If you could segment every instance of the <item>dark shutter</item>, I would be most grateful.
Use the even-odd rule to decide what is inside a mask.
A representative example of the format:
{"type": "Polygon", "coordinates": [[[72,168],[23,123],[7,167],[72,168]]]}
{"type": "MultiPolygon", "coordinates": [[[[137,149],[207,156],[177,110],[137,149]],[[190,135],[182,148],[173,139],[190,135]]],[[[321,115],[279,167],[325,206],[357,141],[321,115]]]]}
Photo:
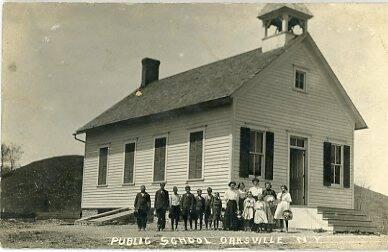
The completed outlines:
{"type": "Polygon", "coordinates": [[[331,143],[329,142],[324,142],[323,151],[323,185],[326,186],[330,186],[331,184],[331,143]]]}
{"type": "Polygon", "coordinates": [[[250,147],[250,130],[249,128],[241,127],[240,132],[240,161],[239,172],[239,176],[244,178],[249,177],[249,163],[250,157],[249,153],[250,147]]]}
{"type": "Polygon", "coordinates": [[[104,185],[106,184],[107,170],[108,152],[108,148],[106,147],[99,149],[99,166],[98,181],[98,185],[104,185]]]}
{"type": "Polygon", "coordinates": [[[154,165],[154,181],[164,181],[165,170],[165,166],[166,146],[166,138],[159,138],[155,139],[155,146],[154,165]]]}
{"type": "Polygon", "coordinates": [[[202,171],[203,149],[203,131],[200,131],[196,132],[190,133],[190,137],[189,156],[189,179],[195,179],[202,178],[202,171]]]}
{"type": "Polygon", "coordinates": [[[350,146],[344,145],[344,160],[343,169],[344,167],[343,176],[343,185],[345,188],[349,188],[350,186],[350,146]]]}
{"type": "Polygon", "coordinates": [[[265,162],[265,179],[270,180],[274,179],[273,178],[273,167],[274,147],[274,133],[272,132],[266,132],[266,143],[265,162]]]}
{"type": "Polygon", "coordinates": [[[125,145],[125,152],[124,171],[124,183],[133,183],[134,164],[135,145],[135,143],[130,143],[125,145]]]}

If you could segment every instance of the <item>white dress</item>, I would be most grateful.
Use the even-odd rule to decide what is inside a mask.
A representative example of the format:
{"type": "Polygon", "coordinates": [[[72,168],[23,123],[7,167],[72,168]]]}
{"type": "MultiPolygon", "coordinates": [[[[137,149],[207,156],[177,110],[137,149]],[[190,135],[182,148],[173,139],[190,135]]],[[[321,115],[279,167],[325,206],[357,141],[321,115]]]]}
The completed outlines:
{"type": "Polygon", "coordinates": [[[255,224],[268,223],[268,221],[266,213],[266,205],[264,201],[257,201],[255,204],[255,209],[254,222],[255,224]]]}
{"type": "Polygon", "coordinates": [[[254,218],[254,211],[255,199],[253,198],[246,198],[244,201],[244,206],[243,215],[242,217],[246,220],[250,220],[254,218]]]}
{"type": "Polygon", "coordinates": [[[277,206],[274,216],[275,219],[284,219],[283,214],[284,211],[290,209],[290,204],[292,201],[291,196],[288,192],[286,193],[278,193],[277,195],[277,199],[280,201],[277,206]]]}
{"type": "Polygon", "coordinates": [[[252,187],[248,190],[252,193],[253,197],[257,198],[258,196],[262,194],[263,190],[261,187],[256,187],[254,186],[252,187]]]}

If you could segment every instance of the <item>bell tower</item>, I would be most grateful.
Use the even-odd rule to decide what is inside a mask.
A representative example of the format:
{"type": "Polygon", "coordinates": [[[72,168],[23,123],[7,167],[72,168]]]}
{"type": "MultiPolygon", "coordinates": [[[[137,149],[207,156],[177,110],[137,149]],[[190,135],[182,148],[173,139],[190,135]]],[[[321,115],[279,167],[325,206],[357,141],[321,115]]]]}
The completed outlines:
{"type": "Polygon", "coordinates": [[[266,4],[260,12],[258,17],[262,22],[265,32],[264,37],[262,41],[262,51],[264,52],[279,48],[285,46],[288,41],[297,36],[306,33],[308,25],[308,20],[313,17],[312,13],[308,10],[306,6],[302,4],[290,3],[283,4],[273,3],[269,3],[271,4],[266,4]]]}

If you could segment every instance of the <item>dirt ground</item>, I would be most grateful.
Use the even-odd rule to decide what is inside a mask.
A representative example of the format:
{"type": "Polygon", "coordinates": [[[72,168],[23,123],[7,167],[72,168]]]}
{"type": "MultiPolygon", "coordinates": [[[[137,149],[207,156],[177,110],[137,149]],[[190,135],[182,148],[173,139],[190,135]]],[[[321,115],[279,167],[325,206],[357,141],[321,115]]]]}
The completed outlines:
{"type": "Polygon", "coordinates": [[[210,231],[206,230],[200,231],[169,231],[157,232],[154,223],[148,225],[148,230],[139,232],[134,225],[83,226],[77,226],[57,220],[50,220],[31,223],[16,221],[0,221],[0,240],[2,248],[127,248],[139,249],[144,248],[152,249],[161,248],[183,248],[192,249],[196,248],[205,249],[236,248],[259,249],[362,249],[388,249],[388,235],[380,235],[332,234],[328,232],[320,232],[292,230],[288,233],[275,232],[269,233],[259,233],[239,231],[210,231]]]}

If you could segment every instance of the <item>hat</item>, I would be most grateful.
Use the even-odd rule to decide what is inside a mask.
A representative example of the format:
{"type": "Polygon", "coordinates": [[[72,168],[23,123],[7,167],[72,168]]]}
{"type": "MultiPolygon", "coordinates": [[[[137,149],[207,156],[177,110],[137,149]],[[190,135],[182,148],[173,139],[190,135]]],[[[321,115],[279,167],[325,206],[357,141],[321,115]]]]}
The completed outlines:
{"type": "Polygon", "coordinates": [[[184,189],[191,189],[189,185],[188,185],[184,187],[186,188],[184,189]]]}
{"type": "Polygon", "coordinates": [[[252,179],[252,183],[256,182],[255,181],[259,182],[259,179],[256,177],[252,179]]]}
{"type": "Polygon", "coordinates": [[[228,185],[230,188],[231,184],[237,185],[235,181],[231,181],[228,185]]]}

